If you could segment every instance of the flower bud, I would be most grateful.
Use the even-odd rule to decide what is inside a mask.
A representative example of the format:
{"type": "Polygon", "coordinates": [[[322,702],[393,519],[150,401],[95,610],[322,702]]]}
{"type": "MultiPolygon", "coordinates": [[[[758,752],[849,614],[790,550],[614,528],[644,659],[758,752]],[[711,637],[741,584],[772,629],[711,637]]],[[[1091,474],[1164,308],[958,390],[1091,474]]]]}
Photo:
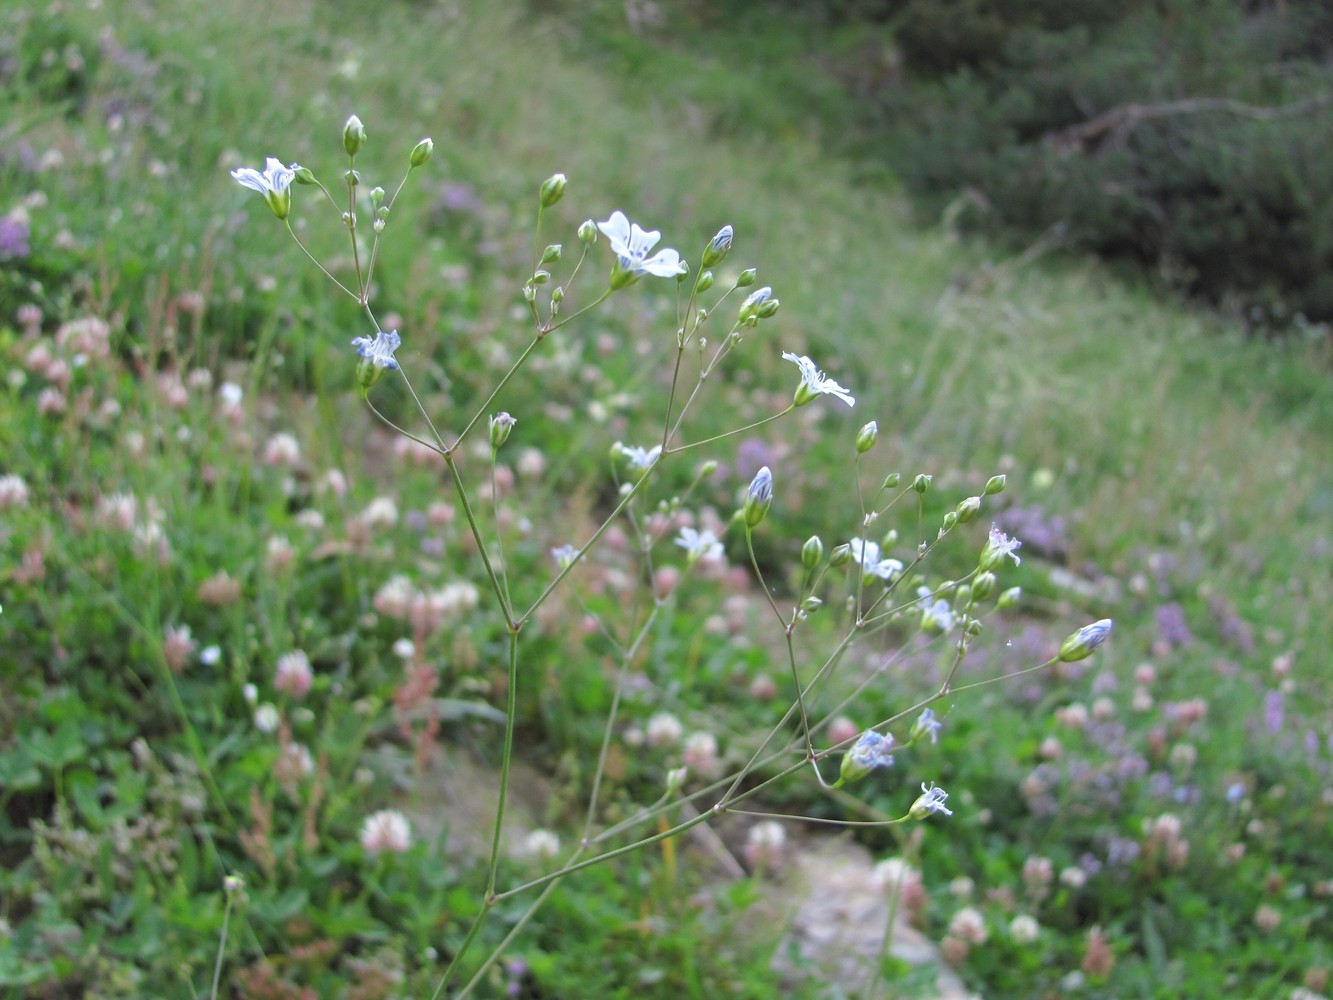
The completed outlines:
{"type": "Polygon", "coordinates": [[[352,115],[345,124],[343,135],[343,146],[349,157],[355,157],[365,145],[366,139],[366,131],[359,117],[352,115]]]}
{"type": "Polygon", "coordinates": [[[714,283],[714,275],[712,271],[706,270],[700,275],[697,285],[697,291],[701,293],[709,290],[714,283]]]}
{"type": "Polygon", "coordinates": [[[1065,662],[1073,662],[1087,658],[1103,643],[1110,634],[1113,624],[1112,619],[1103,619],[1083,627],[1064,641],[1059,649],[1058,660],[1065,662]]]}
{"type": "Polygon", "coordinates": [[[1021,587],[1014,586],[1003,591],[997,601],[997,608],[1004,609],[1012,608],[1017,606],[1021,598],[1022,591],[1021,587]]]}
{"type": "Polygon", "coordinates": [[[670,769],[667,774],[666,779],[666,794],[673,795],[677,793],[685,783],[688,775],[688,768],[683,766],[678,768],[670,769]]]}
{"type": "Polygon", "coordinates": [[[974,496],[966,499],[957,505],[956,511],[958,523],[965,524],[974,520],[980,511],[982,502],[980,497],[974,496]]]}
{"type": "Polygon", "coordinates": [[[589,219],[584,221],[577,230],[577,234],[580,241],[585,244],[590,244],[596,241],[598,231],[596,225],[593,220],[589,219]]]}
{"type": "Polygon", "coordinates": [[[377,210],[382,206],[385,195],[385,191],[381,186],[377,186],[371,190],[370,194],[372,206],[377,210]]]}
{"type": "Polygon", "coordinates": [[[755,283],[757,276],[757,271],[753,267],[742,272],[737,279],[735,288],[745,288],[755,283]]]}
{"type": "Polygon", "coordinates": [[[563,300],[565,296],[565,292],[562,286],[558,286],[551,292],[551,302],[553,306],[558,306],[563,300]]]}
{"type": "Polygon", "coordinates": [[[717,471],[719,466],[717,461],[711,459],[706,461],[700,466],[698,474],[699,479],[711,478],[717,471]]]}
{"type": "Polygon", "coordinates": [[[493,449],[497,449],[505,443],[509,436],[516,421],[508,412],[501,412],[490,418],[489,424],[489,438],[493,449]]]}
{"type": "Polygon", "coordinates": [[[532,284],[537,285],[544,284],[549,281],[551,275],[549,271],[542,269],[536,270],[530,280],[532,284]]]}
{"type": "Polygon", "coordinates": [[[241,876],[233,874],[229,874],[224,877],[224,890],[227,895],[234,895],[242,891],[245,886],[245,881],[241,876]]]}
{"type": "Polygon", "coordinates": [[[992,495],[1000,493],[1004,490],[1006,482],[1006,476],[1002,474],[993,476],[988,480],[984,489],[985,495],[992,495]]]}
{"type": "Polygon", "coordinates": [[[933,476],[925,474],[918,474],[915,478],[912,484],[912,489],[920,495],[924,495],[928,490],[933,476]]]}
{"type": "Polygon", "coordinates": [[[822,606],[823,602],[820,598],[813,596],[808,596],[800,603],[800,610],[802,614],[807,614],[815,612],[822,606]]]}
{"type": "Polygon", "coordinates": [[[851,555],[850,544],[844,543],[835,547],[830,553],[829,562],[830,567],[835,568],[841,567],[850,561],[851,555]]]}
{"type": "Polygon", "coordinates": [[[812,535],[803,545],[801,552],[801,559],[803,567],[808,571],[814,570],[824,556],[824,547],[822,541],[817,535],[812,535]]]}
{"type": "Polygon", "coordinates": [[[690,271],[689,265],[687,261],[682,260],[678,262],[679,269],[676,275],[675,275],[678,285],[683,285],[689,275],[690,271]]]}
{"type": "Polygon", "coordinates": [[[771,286],[764,286],[751,293],[744,301],[739,310],[739,321],[743,324],[753,324],[760,316],[760,310],[765,307],[771,299],[772,291],[771,286]]]}
{"type": "Polygon", "coordinates": [[[766,465],[757,473],[749,487],[743,506],[744,517],[747,528],[753,528],[763,521],[771,504],[773,488],[772,473],[766,465]]]}
{"type": "Polygon", "coordinates": [[[543,252],[540,262],[542,266],[559,261],[562,255],[562,247],[559,243],[547,246],[543,252]]]}
{"type": "Polygon", "coordinates": [[[726,224],[714,237],[702,255],[702,266],[706,268],[714,267],[724,259],[731,248],[733,239],[733,227],[726,224]]]}
{"type": "Polygon", "coordinates": [[[858,454],[864,454],[873,448],[877,441],[878,429],[876,421],[870,421],[858,430],[855,440],[855,446],[858,454]]]}
{"type": "Polygon", "coordinates": [[[972,600],[985,600],[993,592],[997,582],[997,576],[992,572],[982,572],[975,577],[970,588],[972,600]]]}
{"type": "Polygon", "coordinates": [[[941,530],[941,534],[948,532],[958,523],[959,517],[956,511],[950,511],[945,514],[942,523],[941,530]]]}
{"type": "Polygon", "coordinates": [[[295,166],[294,179],[296,183],[306,185],[312,185],[316,183],[316,179],[312,170],[303,166],[295,166]]]}
{"type": "Polygon", "coordinates": [[[884,490],[897,488],[901,481],[901,475],[895,472],[888,475],[885,479],[883,485],[884,490]]]}
{"type": "Polygon", "coordinates": [[[565,175],[561,173],[556,173],[543,182],[540,189],[540,203],[543,208],[549,208],[559,202],[564,195],[567,183],[565,175]]]}
{"type": "Polygon", "coordinates": [[[409,159],[410,168],[413,169],[423,166],[430,158],[433,152],[433,141],[430,137],[425,137],[418,142],[411,152],[409,159]]]}

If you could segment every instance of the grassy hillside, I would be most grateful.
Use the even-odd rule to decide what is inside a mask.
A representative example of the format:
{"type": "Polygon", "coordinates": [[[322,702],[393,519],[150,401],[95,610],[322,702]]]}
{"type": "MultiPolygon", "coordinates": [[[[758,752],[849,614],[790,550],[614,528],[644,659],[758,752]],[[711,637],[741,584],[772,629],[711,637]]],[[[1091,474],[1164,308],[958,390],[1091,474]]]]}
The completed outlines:
{"type": "MultiPolygon", "coordinates": [[[[870,955],[862,982],[840,982],[771,961],[784,931],[753,915],[785,871],[775,834],[737,808],[712,841],[683,835],[511,895],[568,861],[581,835],[612,848],[633,838],[598,833],[647,809],[638,838],[705,814],[739,772],[744,811],[782,815],[789,856],[843,824],[876,857],[911,864],[900,907],[985,997],[1290,996],[1327,993],[1330,691],[1333,411],[1327,332],[1268,344],[1040,244],[1017,256],[959,237],[948,224],[916,228],[895,189],[826,154],[820,135],[846,112],[824,56],[804,62],[780,19],[742,38],[698,37],[702,20],[631,25],[609,7],[595,24],[517,4],[256,4],[185,4],[169,19],[147,3],[12,9],[2,15],[0,137],[0,349],[8,374],[0,408],[0,996],[452,997],[492,953],[473,990],[483,996],[908,996],[904,967],[870,955]],[[806,354],[857,397],[854,409],[824,397],[783,419],[666,458],[567,580],[518,630],[505,622],[486,563],[515,611],[542,599],[556,546],[586,540],[635,479],[622,450],[660,440],[688,284],[647,276],[547,338],[493,403],[487,394],[534,338],[522,290],[544,245],[563,244],[535,303],[568,284],[567,317],[599,296],[612,260],[603,234],[577,275],[580,223],[622,210],[699,268],[700,251],[724,224],[736,231],[708,304],[750,267],[781,302],[702,388],[677,444],[720,436],[787,407],[797,376],[781,353],[806,354]],[[435,152],[393,202],[376,263],[372,314],[404,337],[397,358],[445,438],[484,418],[455,458],[479,527],[474,537],[443,460],[400,441],[360,398],[351,339],[374,331],[230,171],[275,156],[341,186],[344,121],[364,120],[363,185],[395,190],[416,141],[431,135],[435,152]],[[1024,595],[1003,615],[990,595],[948,698],[937,745],[898,714],[937,691],[961,633],[922,627],[918,584],[960,611],[992,520],[1024,544],[999,579],[1024,595]],[[800,767],[800,728],[789,720],[776,744],[798,752],[746,766],[791,699],[790,648],[804,684],[845,637],[850,648],[808,706],[829,783],[859,727],[896,735],[895,765],[830,791],[800,767]],[[925,541],[930,561],[895,590],[826,561],[836,546],[863,535],[908,564],[925,541]],[[487,900],[491,784],[498,785],[509,712],[518,776],[497,862],[499,901],[487,900]],[[1113,617],[1114,636],[1092,658],[990,684],[1049,659],[1071,631],[1113,617]],[[774,504],[751,541],[731,518],[760,464],[773,468],[774,504]],[[949,789],[955,815],[891,826],[930,780],[949,789]],[[726,555],[689,563],[672,536],[682,526],[717,530],[726,555]],[[934,546],[943,518],[1000,472],[1007,487],[934,546]],[[786,643],[755,570],[783,609],[808,594],[824,600],[786,643]],[[492,472],[484,419],[501,409],[519,420],[492,472]],[[870,528],[861,511],[890,472],[903,496],[870,528]],[[538,185],[559,171],[569,187],[534,235],[538,185]],[[806,585],[800,548],[820,535],[819,583],[806,585]],[[879,441],[857,460],[852,438],[873,419],[879,441]],[[856,629],[856,609],[897,609],[871,629],[856,629]],[[381,809],[406,815],[412,840],[386,846],[397,829],[381,809]]],[[[311,253],[346,283],[356,271],[336,209],[297,183],[290,222],[311,253]]],[[[429,438],[404,382],[392,371],[369,394],[380,414],[429,438]]],[[[715,350],[749,287],[729,296],[701,333],[715,350]]]]}

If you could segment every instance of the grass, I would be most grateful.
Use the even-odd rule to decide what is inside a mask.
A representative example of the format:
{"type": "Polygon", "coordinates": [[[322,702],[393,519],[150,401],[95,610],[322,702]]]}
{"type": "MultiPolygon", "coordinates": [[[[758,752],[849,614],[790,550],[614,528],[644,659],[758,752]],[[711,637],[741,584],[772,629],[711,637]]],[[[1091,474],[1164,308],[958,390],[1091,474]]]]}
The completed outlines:
{"type": "MultiPolygon", "coordinates": [[[[223,875],[245,877],[227,926],[223,995],[430,996],[480,904],[481,852],[464,852],[475,780],[440,801],[434,787],[459,759],[497,766],[506,681],[504,623],[465,597],[485,580],[436,465],[400,450],[357,400],[347,342],[363,326],[226,170],[270,154],[336,172],[339,127],[354,110],[370,130],[366,177],[390,176],[422,133],[437,150],[390,217],[375,307],[404,331],[402,357],[444,425],[456,431],[526,338],[520,306],[537,184],[559,169],[571,182],[547,229],[572,252],[577,223],[621,207],[688,254],[730,222],[738,244],[719,274],[754,264],[783,307],[752,334],[688,432],[702,438],[785,405],[792,378],[781,351],[807,353],[858,395],[855,411],[819,401],[775,433],[715,451],[723,470],[686,504],[727,517],[758,453],[774,466],[779,498],[756,538],[766,575],[792,590],[800,543],[817,532],[829,547],[858,532],[847,442],[866,419],[880,424],[861,482],[931,472],[925,526],[1001,471],[1010,485],[987,512],[1023,539],[1023,615],[993,623],[964,664],[965,684],[1041,660],[1073,626],[1114,616],[1114,641],[1082,666],[951,696],[940,744],[901,755],[896,770],[835,797],[793,781],[773,789],[766,808],[838,818],[899,815],[916,779],[935,777],[959,806],[902,841],[883,828],[857,833],[878,858],[904,853],[922,874],[913,918],[985,996],[1284,995],[1325,988],[1330,890],[1319,849],[1329,826],[1328,572],[1333,486],[1326,336],[1266,344],[1083,261],[1041,251],[1009,257],[939,226],[916,228],[898,193],[858,182],[858,165],[828,158],[793,102],[837,122],[833,89],[783,76],[781,22],[737,40],[692,37],[693,24],[640,37],[607,20],[573,44],[575,23],[508,6],[480,17],[462,6],[198,4],[168,22],[144,7],[8,13],[0,210],[26,209],[32,252],[5,262],[0,347],[7,364],[0,470],[25,482],[28,502],[0,507],[0,725],[1,989],[8,996],[208,994],[226,909],[223,875]],[[395,574],[453,597],[434,628],[394,618],[383,589],[395,574]],[[356,834],[370,811],[403,808],[418,834],[403,855],[367,853],[356,834]],[[313,688],[302,697],[273,688],[276,660],[298,649],[314,664],[313,688]],[[245,685],[282,709],[279,734],[258,731],[245,685]],[[415,676],[441,720],[394,710],[415,676]],[[369,533],[364,512],[376,497],[391,497],[401,517],[369,533]],[[963,907],[977,909],[988,940],[967,944],[963,907]],[[1021,913],[1039,920],[1034,942],[1011,930],[1021,913]],[[168,632],[191,629],[183,662],[168,632]]],[[[729,881],[684,839],[567,878],[478,988],[530,997],[835,995],[848,984],[782,978],[770,961],[781,935],[746,916],[772,875],[729,881]]],[[[605,473],[610,445],[650,440],[673,335],[668,299],[639,287],[542,354],[528,382],[498,401],[520,418],[514,443],[545,463],[507,495],[512,585],[529,601],[549,576],[548,547],[585,533],[615,498],[605,473]]],[[[659,712],[712,735],[735,766],[777,709],[755,693],[788,682],[759,591],[689,577],[655,620],[608,764],[602,810],[610,822],[655,796],[680,753],[634,746],[659,712]]],[[[647,615],[632,561],[611,556],[534,620],[519,692],[519,760],[536,772],[512,840],[540,827],[577,838],[617,665],[614,644],[569,623],[647,615]]],[[[845,712],[863,725],[898,712],[935,684],[942,650],[885,632],[855,662],[888,666],[845,712]]],[[[311,188],[296,188],[302,235],[325,260],[343,253],[335,220],[305,210],[311,188]]],[[[976,531],[936,552],[933,580],[968,572],[976,531]]],[[[837,639],[835,590],[807,633],[811,653],[837,639]]],[[[411,419],[407,396],[387,380],[373,398],[391,416],[411,419]]],[[[524,912],[518,896],[483,931],[490,947],[524,912]]],[[[745,860],[744,823],[719,825],[725,851],[745,860]]],[[[517,881],[542,867],[518,849],[507,870],[517,881]]],[[[686,488],[689,462],[665,479],[663,499],[686,488]]],[[[908,540],[919,530],[915,507],[894,522],[908,540]]]]}

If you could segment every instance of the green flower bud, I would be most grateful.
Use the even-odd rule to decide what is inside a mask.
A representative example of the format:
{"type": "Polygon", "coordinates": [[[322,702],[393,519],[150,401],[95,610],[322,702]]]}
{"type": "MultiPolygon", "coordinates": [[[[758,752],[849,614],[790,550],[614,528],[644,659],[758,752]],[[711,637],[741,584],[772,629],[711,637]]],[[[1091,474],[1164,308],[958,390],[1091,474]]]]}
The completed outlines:
{"type": "Polygon", "coordinates": [[[980,511],[982,502],[980,497],[973,496],[966,499],[957,505],[956,511],[958,523],[965,524],[974,520],[980,511]]]}
{"type": "Polygon", "coordinates": [[[739,321],[744,325],[754,325],[760,317],[760,311],[771,301],[772,289],[768,286],[764,286],[749,295],[743,302],[738,313],[739,321]]]}
{"type": "Polygon", "coordinates": [[[1065,662],[1073,662],[1087,658],[1109,637],[1113,624],[1112,619],[1102,619],[1080,629],[1064,641],[1059,649],[1058,660],[1065,662]]]}
{"type": "Polygon", "coordinates": [[[730,225],[726,225],[718,232],[705,250],[702,256],[702,266],[708,268],[714,267],[724,259],[732,246],[733,236],[733,230],[730,225]]]}
{"type": "Polygon", "coordinates": [[[735,288],[745,288],[755,283],[757,276],[757,271],[753,267],[742,272],[737,279],[735,288]]]}
{"type": "Polygon", "coordinates": [[[345,125],[343,135],[343,146],[349,157],[355,157],[364,146],[367,138],[365,129],[361,121],[356,115],[351,115],[345,125]]]}
{"type": "Polygon", "coordinates": [[[928,490],[933,476],[925,474],[918,474],[915,478],[912,484],[912,489],[920,495],[924,495],[928,490]]]}
{"type": "Polygon", "coordinates": [[[835,547],[830,553],[829,562],[830,567],[835,568],[841,567],[849,562],[851,557],[850,544],[844,543],[835,547]]]}
{"type": "Polygon", "coordinates": [[[593,220],[589,219],[584,221],[577,230],[577,234],[580,241],[585,244],[590,244],[596,241],[598,231],[596,225],[593,220]]]}
{"type": "Polygon", "coordinates": [[[349,169],[344,175],[344,180],[349,186],[354,187],[359,186],[360,182],[360,177],[359,172],[353,169],[349,169]]]}
{"type": "Polygon", "coordinates": [[[557,306],[563,301],[565,294],[563,286],[558,286],[551,292],[551,301],[553,306],[557,306]]]}
{"type": "Polygon", "coordinates": [[[971,589],[971,595],[974,600],[983,600],[989,597],[997,584],[997,576],[992,572],[982,572],[977,575],[972,582],[971,589]]]}
{"type": "Polygon", "coordinates": [[[803,567],[808,571],[814,570],[823,558],[824,548],[822,541],[818,536],[814,535],[807,539],[801,550],[801,559],[803,567]]]}
{"type": "Polygon", "coordinates": [[[955,511],[950,511],[944,516],[941,529],[941,533],[949,532],[957,524],[959,517],[955,511]]]}
{"type": "Polygon", "coordinates": [[[714,282],[714,273],[710,270],[706,270],[700,276],[698,281],[697,290],[702,293],[710,289],[714,282]]]}
{"type": "Polygon", "coordinates": [[[377,210],[383,203],[385,195],[385,191],[382,187],[376,186],[370,193],[372,206],[377,210]]]}
{"type": "Polygon", "coordinates": [[[1006,476],[1002,474],[991,477],[987,482],[984,491],[985,495],[992,495],[1000,493],[1004,490],[1006,482],[1006,476]]]}
{"type": "Polygon", "coordinates": [[[716,473],[719,466],[717,460],[707,460],[701,466],[698,474],[700,479],[708,478],[712,476],[716,473]]]}
{"type": "Polygon", "coordinates": [[[316,183],[316,179],[312,170],[303,166],[298,166],[295,168],[294,179],[296,183],[306,185],[312,185],[316,183]]]}
{"type": "Polygon", "coordinates": [[[410,165],[410,169],[418,168],[424,165],[430,158],[433,152],[433,141],[429,136],[419,141],[411,152],[409,160],[410,165]]]}
{"type": "Polygon", "coordinates": [[[559,243],[547,246],[543,252],[540,262],[543,266],[559,261],[562,255],[562,247],[559,243]]]}
{"type": "Polygon", "coordinates": [[[489,436],[492,449],[498,449],[506,442],[517,420],[506,412],[501,412],[490,418],[489,424],[489,436]]]}
{"type": "Polygon", "coordinates": [[[1014,586],[1009,588],[1002,592],[997,601],[997,607],[1001,609],[1009,609],[1017,606],[1021,598],[1022,591],[1021,587],[1014,586]]]}
{"type": "Polygon", "coordinates": [[[535,272],[530,280],[532,284],[538,285],[545,284],[551,277],[550,272],[543,269],[540,269],[535,272]]]}
{"type": "Polygon", "coordinates": [[[748,528],[753,528],[762,522],[771,504],[773,488],[772,473],[766,465],[756,475],[749,486],[743,508],[745,523],[748,528]]]}
{"type": "Polygon", "coordinates": [[[884,490],[897,488],[901,481],[901,475],[895,472],[888,475],[885,479],[883,485],[884,490]]]}
{"type": "Polygon", "coordinates": [[[863,426],[858,432],[855,439],[855,444],[858,454],[864,454],[873,448],[877,441],[878,429],[876,421],[871,421],[863,426]]]}
{"type": "Polygon", "coordinates": [[[679,270],[675,277],[679,286],[683,284],[688,277],[690,272],[688,261],[681,260],[679,263],[679,270]]]}
{"type": "Polygon", "coordinates": [[[565,175],[561,173],[556,173],[543,182],[540,189],[540,201],[542,208],[549,208],[559,202],[564,195],[567,183],[565,175]]]}
{"type": "Polygon", "coordinates": [[[813,596],[808,596],[801,602],[800,609],[803,614],[807,614],[815,612],[822,606],[823,602],[820,598],[813,596]]]}

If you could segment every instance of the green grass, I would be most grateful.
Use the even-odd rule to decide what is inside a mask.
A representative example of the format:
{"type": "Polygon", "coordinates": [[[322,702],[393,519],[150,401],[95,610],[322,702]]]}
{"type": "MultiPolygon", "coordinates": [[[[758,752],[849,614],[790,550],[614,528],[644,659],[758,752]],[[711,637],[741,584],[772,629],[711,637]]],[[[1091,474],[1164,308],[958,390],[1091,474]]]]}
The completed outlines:
{"type": "MultiPolygon", "coordinates": [[[[998,471],[1009,485],[982,517],[1023,515],[1023,614],[991,623],[962,668],[966,684],[1038,661],[1085,620],[1115,617],[1115,639],[1083,667],[953,695],[941,739],[837,798],[799,780],[773,788],[768,809],[840,818],[901,814],[918,780],[939,780],[959,807],[904,844],[882,829],[857,834],[880,857],[905,851],[923,872],[922,930],[946,939],[967,878],[991,932],[958,969],[986,997],[1284,995],[1328,966],[1328,730],[1333,468],[1327,340],[1251,341],[1213,315],[1162,302],[1095,263],[1037,251],[1014,258],[939,227],[917,228],[897,192],[858,181],[859,165],[828,158],[804,116],[839,122],[836,90],[814,71],[792,77],[780,20],[729,39],[700,19],[644,36],[513,7],[474,16],[467,6],[197,4],[166,20],[145,6],[6,14],[0,212],[26,205],[32,253],[7,262],[0,290],[0,353],[10,374],[0,402],[0,472],[26,481],[29,503],[0,508],[0,857],[0,996],[207,994],[223,922],[223,875],[242,873],[247,888],[229,922],[225,996],[298,996],[430,995],[480,902],[480,857],[454,848],[471,828],[467,795],[437,792],[452,759],[498,764],[506,640],[463,524],[429,508],[447,493],[441,467],[405,457],[357,399],[349,340],[364,327],[228,169],[275,155],[338,176],[341,122],[354,111],[367,123],[366,182],[389,187],[422,134],[437,144],[389,218],[374,307],[404,332],[403,360],[442,426],[456,431],[527,339],[519,292],[531,261],[536,187],[555,170],[571,179],[541,238],[574,253],[576,225],[621,208],[692,258],[724,222],[738,234],[720,279],[754,264],[783,306],[753,332],[686,431],[696,440],[784,406],[794,379],[780,352],[807,353],[859,397],[853,412],[824,399],[765,433],[778,496],[755,541],[769,581],[791,591],[800,542],[818,532],[828,547],[859,533],[849,442],[865,420],[880,424],[861,482],[934,474],[924,510],[887,518],[909,542],[998,471]],[[467,580],[482,590],[481,608],[416,637],[443,713],[440,733],[394,713],[405,669],[392,644],[412,632],[376,599],[396,573],[430,590],[467,580]],[[56,331],[83,315],[108,322],[107,351],[69,369],[64,412],[39,411],[52,374],[33,350],[73,359],[56,331]],[[419,833],[409,853],[373,859],[356,840],[366,813],[402,807],[419,833]],[[1042,899],[1022,877],[1028,858],[1048,857],[1056,874],[1091,855],[1103,865],[1080,889],[1057,881],[1042,899]],[[303,700],[273,691],[274,661],[295,648],[308,653],[317,679],[303,700]],[[1177,813],[1190,849],[1181,865],[1152,857],[1142,824],[1177,813]],[[279,739],[255,730],[244,684],[280,706],[290,730],[279,739]],[[1105,931],[1117,960],[1107,974],[1080,971],[1090,927],[1105,931]],[[354,521],[379,495],[408,516],[366,539],[354,521]],[[283,777],[282,742],[311,747],[315,778],[283,777]],[[163,631],[189,625],[196,652],[174,672],[163,631]],[[1020,946],[1005,929],[1020,911],[1039,918],[1038,941],[1020,946]],[[295,464],[263,460],[276,432],[300,444],[295,464]],[[1263,698],[1285,684],[1283,726],[1269,731],[1263,698]],[[1105,717],[1080,730],[1055,715],[1073,702],[1105,717]],[[1178,612],[1192,638],[1173,645],[1158,622],[1178,612]],[[135,495],[131,531],[118,527],[114,494],[135,495]],[[1206,722],[1181,723],[1179,705],[1206,698],[1206,722]],[[236,600],[207,596],[223,571],[240,586],[236,600]],[[1134,695],[1141,665],[1154,667],[1150,706],[1134,695]],[[25,333],[18,308],[42,307],[41,335],[25,333]],[[235,414],[218,401],[223,380],[244,389],[235,414]],[[1261,905],[1281,912],[1275,931],[1255,925],[1261,905]]],[[[839,983],[782,982],[770,963],[782,930],[746,915],[769,881],[726,883],[715,858],[682,839],[568,878],[482,983],[481,995],[562,996],[836,996],[839,983]]],[[[508,455],[533,447],[547,466],[508,497],[510,574],[520,604],[549,580],[549,547],[584,535],[614,500],[605,458],[614,441],[650,442],[674,342],[670,299],[645,282],[548,343],[531,374],[497,402],[520,418],[508,455]]],[[[544,777],[523,798],[524,824],[578,836],[618,659],[613,644],[576,626],[590,612],[621,622],[648,613],[628,556],[612,556],[547,607],[524,636],[518,759],[544,777]]],[[[716,738],[737,767],[790,686],[766,604],[730,583],[690,578],[657,619],[624,711],[629,729],[666,710],[716,738]],[[782,694],[769,703],[751,693],[767,677],[782,694]]],[[[917,649],[908,626],[874,637],[871,649],[910,648],[844,711],[864,726],[929,693],[946,649],[917,649]]],[[[673,754],[636,748],[619,732],[600,806],[610,822],[657,796],[673,754]]],[[[727,517],[751,471],[729,442],[708,453],[729,468],[685,502],[727,517]]],[[[345,254],[336,219],[299,186],[293,217],[323,260],[345,254]]],[[[985,532],[974,525],[936,553],[932,579],[966,574],[985,532]]],[[[840,592],[797,635],[812,660],[838,636],[840,592]]],[[[389,380],[372,397],[385,413],[410,421],[410,400],[389,380]]],[[[529,897],[515,897],[482,934],[495,947],[529,897]]],[[[663,499],[688,484],[693,457],[666,472],[663,499]]],[[[724,849],[743,855],[740,826],[722,824],[724,849]]]]}

